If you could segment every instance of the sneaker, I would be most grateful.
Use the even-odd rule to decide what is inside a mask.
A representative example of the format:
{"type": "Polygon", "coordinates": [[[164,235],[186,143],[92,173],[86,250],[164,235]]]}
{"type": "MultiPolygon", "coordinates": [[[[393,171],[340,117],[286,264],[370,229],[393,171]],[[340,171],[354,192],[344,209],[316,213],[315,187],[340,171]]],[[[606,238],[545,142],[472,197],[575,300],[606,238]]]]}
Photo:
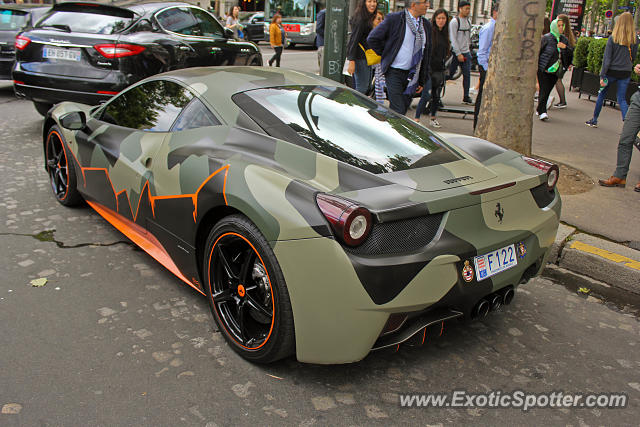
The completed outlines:
{"type": "Polygon", "coordinates": [[[542,113],[539,117],[540,120],[543,121],[547,121],[549,118],[548,114],[545,112],[546,113],[542,113]]]}
{"type": "Polygon", "coordinates": [[[474,101],[469,97],[468,97],[464,99],[463,100],[463,104],[472,105],[474,105],[474,101]]]}
{"type": "Polygon", "coordinates": [[[591,119],[587,121],[586,120],[585,124],[590,127],[597,128],[598,126],[596,121],[592,119],[591,119]]]}
{"type": "Polygon", "coordinates": [[[437,120],[438,119],[431,119],[430,122],[430,126],[434,128],[440,128],[441,126],[437,120]]]}
{"type": "Polygon", "coordinates": [[[471,88],[469,91],[470,94],[477,95],[478,92],[479,91],[474,88],[471,88]]]}
{"type": "Polygon", "coordinates": [[[563,109],[567,107],[567,106],[566,102],[562,103],[559,103],[553,106],[553,108],[558,109],[563,109]]]}
{"type": "Polygon", "coordinates": [[[550,109],[553,104],[555,97],[552,95],[550,95],[547,101],[546,107],[548,108],[546,109],[550,109]]]}

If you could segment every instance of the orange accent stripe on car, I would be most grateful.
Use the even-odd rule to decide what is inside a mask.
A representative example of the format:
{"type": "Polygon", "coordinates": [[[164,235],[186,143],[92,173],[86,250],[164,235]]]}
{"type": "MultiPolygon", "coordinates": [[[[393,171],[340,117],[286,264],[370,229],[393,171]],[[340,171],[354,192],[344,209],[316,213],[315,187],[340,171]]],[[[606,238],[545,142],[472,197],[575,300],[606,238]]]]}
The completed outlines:
{"type": "Polygon", "coordinates": [[[121,232],[180,279],[203,295],[205,294],[188,280],[180,271],[162,245],[154,236],[143,228],[119,214],[95,202],[87,201],[90,206],[107,221],[121,232]]]}
{"type": "Polygon", "coordinates": [[[423,332],[422,343],[420,344],[424,344],[426,336],[426,326],[423,330],[423,332]]]}
{"type": "MultiPolygon", "coordinates": [[[[251,246],[261,263],[267,276],[272,297],[271,299],[272,307],[272,320],[269,332],[264,342],[257,347],[251,348],[245,346],[237,341],[230,332],[226,333],[239,345],[248,350],[255,350],[260,348],[268,342],[271,334],[272,334],[275,321],[276,312],[275,311],[275,296],[268,271],[260,255],[251,242],[243,236],[237,233],[231,232],[227,232],[217,238],[213,245],[208,259],[207,270],[208,277],[209,295],[214,295],[211,286],[211,276],[210,272],[211,268],[211,259],[216,246],[219,240],[225,236],[232,235],[239,237],[251,246]]],[[[213,303],[215,313],[218,319],[220,324],[226,327],[220,317],[217,306],[211,297],[210,297],[213,303]]]]}
{"type": "Polygon", "coordinates": [[[441,326],[441,330],[439,336],[442,336],[444,329],[444,321],[442,321],[441,326]]]}

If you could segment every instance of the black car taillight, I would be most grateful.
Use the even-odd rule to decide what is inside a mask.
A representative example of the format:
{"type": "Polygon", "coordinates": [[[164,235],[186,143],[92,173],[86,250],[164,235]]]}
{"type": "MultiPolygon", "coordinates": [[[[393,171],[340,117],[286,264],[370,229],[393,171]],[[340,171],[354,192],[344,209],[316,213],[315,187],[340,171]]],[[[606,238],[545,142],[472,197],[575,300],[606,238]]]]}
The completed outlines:
{"type": "Polygon", "coordinates": [[[127,44],[119,44],[102,44],[94,45],[94,47],[103,57],[111,59],[132,56],[139,54],[146,49],[145,47],[137,45],[127,44]]]}
{"type": "Polygon", "coordinates": [[[15,41],[15,48],[19,50],[23,50],[28,46],[31,41],[28,37],[20,35],[17,35],[15,41]]]}
{"type": "Polygon", "coordinates": [[[552,191],[555,187],[558,181],[559,177],[559,169],[558,165],[542,160],[523,156],[523,160],[530,165],[535,167],[543,171],[547,174],[547,182],[546,184],[549,191],[552,191]]]}
{"type": "Polygon", "coordinates": [[[328,194],[321,193],[316,196],[316,200],[318,207],[330,224],[335,234],[341,241],[350,246],[359,246],[368,236],[372,226],[372,216],[369,210],[350,201],[328,194]]]}

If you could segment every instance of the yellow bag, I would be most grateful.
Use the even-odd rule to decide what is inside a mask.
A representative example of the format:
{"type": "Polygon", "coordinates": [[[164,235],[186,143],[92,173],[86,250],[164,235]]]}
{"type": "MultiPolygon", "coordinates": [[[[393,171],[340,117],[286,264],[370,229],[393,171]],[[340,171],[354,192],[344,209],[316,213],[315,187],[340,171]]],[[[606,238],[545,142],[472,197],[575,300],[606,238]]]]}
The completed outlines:
{"type": "Polygon", "coordinates": [[[377,64],[381,62],[381,56],[377,54],[374,50],[370,49],[365,49],[362,44],[358,44],[364,52],[367,62],[368,65],[371,66],[377,64]]]}

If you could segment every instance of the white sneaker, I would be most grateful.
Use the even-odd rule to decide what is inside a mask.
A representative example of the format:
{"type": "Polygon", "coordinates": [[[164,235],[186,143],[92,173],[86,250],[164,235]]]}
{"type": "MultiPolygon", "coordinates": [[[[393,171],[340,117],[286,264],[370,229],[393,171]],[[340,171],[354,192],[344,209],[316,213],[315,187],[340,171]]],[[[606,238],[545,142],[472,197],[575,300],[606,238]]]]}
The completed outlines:
{"type": "Polygon", "coordinates": [[[555,99],[554,95],[550,95],[548,99],[546,107],[548,108],[546,109],[550,109],[553,104],[553,103],[555,100],[555,99]]]}
{"type": "Polygon", "coordinates": [[[430,126],[434,128],[440,128],[441,126],[437,120],[438,119],[431,119],[430,122],[430,126]]]}
{"type": "Polygon", "coordinates": [[[540,120],[542,121],[546,121],[550,118],[549,117],[547,113],[542,113],[539,117],[540,120]]]}
{"type": "Polygon", "coordinates": [[[474,88],[470,88],[469,92],[471,93],[469,94],[477,95],[478,92],[479,91],[474,88]]]}

